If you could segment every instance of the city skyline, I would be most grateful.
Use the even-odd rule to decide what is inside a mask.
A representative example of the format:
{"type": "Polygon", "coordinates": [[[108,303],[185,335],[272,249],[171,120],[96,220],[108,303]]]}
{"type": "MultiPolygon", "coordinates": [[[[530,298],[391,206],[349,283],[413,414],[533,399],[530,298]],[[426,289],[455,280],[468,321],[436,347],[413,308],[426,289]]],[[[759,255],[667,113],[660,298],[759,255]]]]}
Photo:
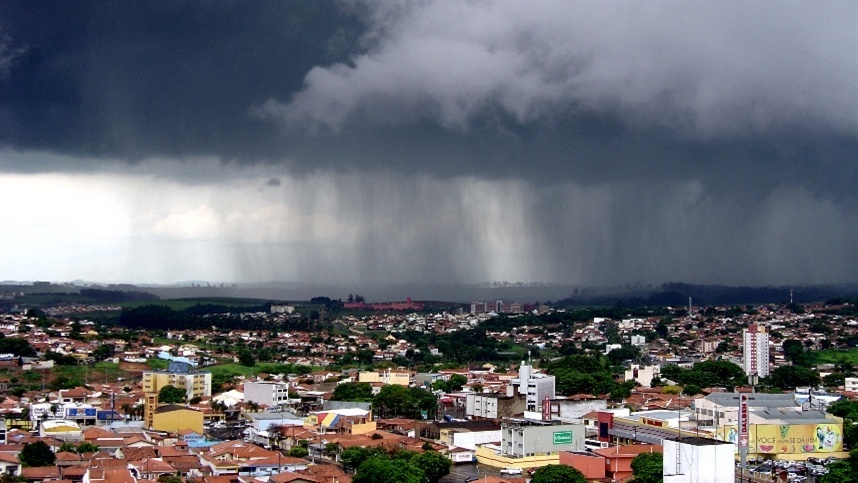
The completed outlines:
{"type": "Polygon", "coordinates": [[[684,4],[629,2],[260,2],[252,9],[230,2],[77,2],[69,4],[11,1],[0,6],[0,280],[27,280],[168,283],[191,280],[244,283],[271,281],[350,284],[469,283],[500,280],[592,286],[678,282],[731,285],[855,283],[858,266],[858,57],[858,4],[847,2],[684,4]]]}

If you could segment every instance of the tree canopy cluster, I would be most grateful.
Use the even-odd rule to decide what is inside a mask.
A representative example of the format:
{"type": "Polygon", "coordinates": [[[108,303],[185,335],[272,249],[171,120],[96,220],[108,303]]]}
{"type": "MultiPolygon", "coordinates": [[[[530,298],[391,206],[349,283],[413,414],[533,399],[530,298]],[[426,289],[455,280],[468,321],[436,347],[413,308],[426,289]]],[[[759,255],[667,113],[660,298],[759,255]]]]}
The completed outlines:
{"type": "Polygon", "coordinates": [[[448,380],[439,379],[432,384],[432,389],[447,392],[453,392],[462,390],[463,387],[468,381],[467,377],[459,374],[453,374],[448,380]]]}
{"type": "Polygon", "coordinates": [[[354,483],[398,482],[409,483],[437,483],[445,476],[449,474],[452,463],[449,459],[435,451],[427,451],[420,453],[403,450],[396,450],[389,453],[379,447],[371,448],[354,447],[344,450],[339,457],[346,469],[358,469],[353,479],[354,483]]]}
{"type": "Polygon", "coordinates": [[[27,340],[17,337],[7,337],[3,334],[0,334],[0,353],[5,354],[12,354],[18,357],[35,357],[36,353],[35,349],[30,344],[27,340]]]}
{"type": "Polygon", "coordinates": [[[661,371],[661,379],[668,379],[682,386],[687,386],[691,385],[701,388],[717,386],[725,386],[729,390],[747,384],[747,377],[741,367],[733,363],[726,361],[710,360],[697,363],[690,369],[684,369],[674,365],[662,366],[661,371]]]}
{"type": "Polygon", "coordinates": [[[843,443],[850,448],[858,448],[858,401],[853,401],[841,400],[828,406],[827,412],[836,416],[843,418],[843,443]]]}
{"type": "Polygon", "coordinates": [[[369,383],[363,382],[345,382],[337,385],[333,392],[332,399],[334,401],[372,402],[374,398],[372,391],[372,387],[369,383]]]}
{"type": "Polygon", "coordinates": [[[275,322],[264,319],[242,318],[240,313],[255,312],[267,312],[270,306],[266,305],[240,307],[212,304],[200,304],[181,310],[176,310],[164,305],[151,304],[130,308],[122,308],[119,319],[119,324],[125,327],[152,330],[210,330],[213,325],[222,330],[270,330],[311,331],[319,329],[318,322],[311,318],[291,319],[280,322],[275,322]]]}
{"type": "Polygon", "coordinates": [[[399,416],[418,419],[422,419],[421,411],[425,411],[430,419],[434,416],[438,408],[438,403],[434,394],[421,388],[396,385],[385,385],[373,399],[373,412],[381,418],[395,417],[399,416]]]}
{"type": "Polygon", "coordinates": [[[346,382],[338,385],[334,390],[332,400],[339,401],[349,401],[372,402],[374,413],[380,417],[392,417],[399,416],[422,419],[421,411],[425,411],[428,417],[434,417],[438,407],[437,400],[434,394],[421,388],[396,385],[387,385],[381,388],[378,394],[373,396],[371,387],[368,383],[354,382],[346,382]]]}
{"type": "Polygon", "coordinates": [[[586,478],[579,470],[567,465],[547,465],[537,469],[532,476],[531,483],[586,483],[586,478]]]}
{"type": "Polygon", "coordinates": [[[47,444],[42,441],[37,441],[35,442],[26,444],[21,451],[18,458],[25,467],[36,467],[53,466],[56,461],[56,456],[47,444]]]}
{"type": "Polygon", "coordinates": [[[642,453],[638,455],[632,460],[631,467],[634,477],[634,483],[663,483],[663,454],[660,452],[653,452],[651,453],[642,453]]]}
{"type": "Polygon", "coordinates": [[[634,382],[617,383],[612,372],[598,357],[576,354],[550,362],[546,368],[548,374],[555,376],[555,386],[558,393],[563,395],[582,394],[608,394],[614,399],[619,399],[630,396],[634,386],[634,382]]]}
{"type": "Polygon", "coordinates": [[[185,390],[171,385],[166,385],[159,390],[158,397],[158,403],[177,404],[185,403],[187,394],[185,390]]]}

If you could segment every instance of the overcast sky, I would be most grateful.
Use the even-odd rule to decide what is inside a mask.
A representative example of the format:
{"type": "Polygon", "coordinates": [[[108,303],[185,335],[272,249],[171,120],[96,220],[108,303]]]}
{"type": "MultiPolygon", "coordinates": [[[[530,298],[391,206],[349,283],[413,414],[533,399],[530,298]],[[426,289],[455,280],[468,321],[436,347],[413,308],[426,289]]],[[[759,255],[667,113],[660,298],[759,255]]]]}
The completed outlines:
{"type": "Polygon", "coordinates": [[[84,280],[166,283],[188,280],[223,282],[290,281],[360,283],[535,281],[591,285],[668,282],[773,285],[858,282],[858,2],[531,2],[226,2],[50,2],[6,0],[0,10],[0,280],[84,280]]]}

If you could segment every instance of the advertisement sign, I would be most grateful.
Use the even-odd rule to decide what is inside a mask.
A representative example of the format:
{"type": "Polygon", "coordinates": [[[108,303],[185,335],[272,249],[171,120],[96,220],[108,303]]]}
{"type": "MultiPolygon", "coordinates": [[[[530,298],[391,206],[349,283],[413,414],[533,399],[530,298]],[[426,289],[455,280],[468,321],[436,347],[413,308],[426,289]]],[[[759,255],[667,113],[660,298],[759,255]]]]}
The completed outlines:
{"type": "Polygon", "coordinates": [[[756,425],[755,444],[758,453],[826,453],[842,451],[842,437],[841,428],[834,424],[806,424],[802,425],[756,425]]]}
{"type": "Polygon", "coordinates": [[[560,431],[553,433],[553,444],[557,445],[558,444],[572,444],[572,431],[560,431]]]}
{"type": "MultiPolygon", "coordinates": [[[[841,425],[833,424],[750,425],[749,442],[749,449],[752,453],[773,454],[833,453],[843,451],[843,441],[841,425]]],[[[736,426],[726,426],[718,430],[717,439],[739,444],[739,432],[736,426]]]]}
{"type": "Polygon", "coordinates": [[[641,417],[640,420],[643,425],[645,425],[657,427],[663,427],[667,426],[666,422],[661,420],[653,419],[651,418],[641,417]]]}

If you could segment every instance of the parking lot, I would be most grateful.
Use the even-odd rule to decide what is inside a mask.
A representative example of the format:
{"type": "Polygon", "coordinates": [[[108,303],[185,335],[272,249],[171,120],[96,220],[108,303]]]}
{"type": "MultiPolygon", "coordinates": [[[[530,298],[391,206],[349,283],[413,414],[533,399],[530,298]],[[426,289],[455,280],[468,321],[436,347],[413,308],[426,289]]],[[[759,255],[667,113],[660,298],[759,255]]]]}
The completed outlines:
{"type": "Polygon", "coordinates": [[[480,478],[484,476],[501,476],[500,469],[474,463],[475,464],[465,464],[453,465],[451,468],[450,474],[444,477],[440,482],[447,483],[464,483],[467,478],[474,477],[480,478]]]}
{"type": "Polygon", "coordinates": [[[767,461],[757,464],[750,464],[745,474],[741,479],[737,478],[737,481],[751,481],[751,477],[755,481],[765,480],[771,482],[774,476],[780,476],[782,481],[794,483],[799,483],[812,482],[828,472],[828,465],[838,460],[835,458],[830,458],[820,459],[812,457],[803,462],[783,461],[781,460],[767,461]]]}

